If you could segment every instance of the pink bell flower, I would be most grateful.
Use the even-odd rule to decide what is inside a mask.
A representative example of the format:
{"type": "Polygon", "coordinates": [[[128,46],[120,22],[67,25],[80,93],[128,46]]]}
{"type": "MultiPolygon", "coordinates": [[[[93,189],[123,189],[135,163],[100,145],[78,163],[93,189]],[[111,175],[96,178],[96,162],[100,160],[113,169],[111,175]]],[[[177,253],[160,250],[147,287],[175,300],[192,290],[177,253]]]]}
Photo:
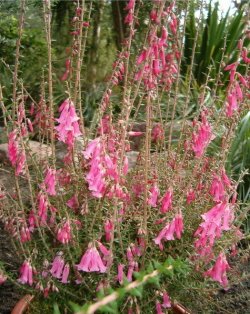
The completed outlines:
{"type": "Polygon", "coordinates": [[[8,156],[12,166],[14,167],[16,165],[18,157],[18,147],[17,132],[18,131],[14,130],[13,131],[9,133],[8,138],[8,156]]]}
{"type": "Polygon", "coordinates": [[[186,200],[188,205],[189,204],[192,203],[195,199],[196,198],[195,193],[193,189],[190,189],[187,194],[186,200]]]}
{"type": "Polygon", "coordinates": [[[61,279],[63,271],[64,266],[65,264],[64,260],[61,255],[62,254],[58,254],[54,259],[52,264],[52,268],[50,270],[51,275],[55,278],[60,279],[61,279]]]}
{"type": "Polygon", "coordinates": [[[47,219],[48,201],[47,196],[41,192],[38,195],[37,199],[38,201],[38,214],[41,224],[41,225],[45,225],[47,223],[47,219]]]}
{"type": "Polygon", "coordinates": [[[123,284],[124,272],[123,273],[124,267],[124,265],[122,264],[118,264],[118,272],[117,279],[120,284],[123,284]]]}
{"type": "Polygon", "coordinates": [[[55,119],[58,121],[59,125],[55,127],[56,130],[58,134],[59,140],[65,143],[69,146],[72,147],[74,143],[74,140],[81,135],[78,122],[79,119],[76,114],[74,105],[72,101],[70,99],[66,99],[61,105],[59,109],[60,115],[59,119],[55,119]]]}
{"type": "Polygon", "coordinates": [[[206,148],[209,144],[210,142],[213,138],[211,127],[205,115],[205,113],[202,113],[202,121],[199,125],[197,131],[193,133],[192,146],[192,148],[194,152],[196,157],[200,157],[203,155],[206,148]]]}
{"type": "Polygon", "coordinates": [[[155,182],[155,184],[150,188],[149,193],[150,195],[148,199],[148,205],[153,206],[151,207],[156,207],[157,205],[157,201],[160,191],[159,193],[159,189],[155,182]]]}
{"type": "Polygon", "coordinates": [[[31,240],[31,238],[30,231],[28,227],[22,227],[20,233],[21,242],[24,243],[31,240]]]}
{"type": "Polygon", "coordinates": [[[165,308],[171,308],[172,304],[171,306],[171,301],[169,296],[167,292],[165,290],[163,293],[163,300],[162,307],[165,308]]]}
{"type": "Polygon", "coordinates": [[[164,138],[164,130],[161,124],[159,123],[155,124],[152,130],[152,141],[156,143],[157,143],[163,140],[164,138]]]}
{"type": "Polygon", "coordinates": [[[74,195],[68,200],[66,204],[67,204],[68,207],[74,210],[77,210],[79,207],[79,202],[76,194],[74,195]]]}
{"type": "Polygon", "coordinates": [[[180,239],[183,232],[183,227],[184,229],[183,223],[183,219],[181,214],[177,214],[174,219],[163,228],[158,235],[154,240],[155,244],[159,245],[159,247],[162,251],[163,248],[162,241],[168,241],[175,240],[175,235],[177,239],[180,239]]]}
{"type": "Polygon", "coordinates": [[[158,301],[156,301],[156,313],[159,314],[164,314],[164,312],[162,310],[162,306],[160,302],[158,301]]]}
{"type": "Polygon", "coordinates": [[[44,180],[44,183],[46,187],[46,191],[49,195],[53,196],[56,195],[56,189],[55,191],[56,183],[56,170],[51,168],[48,168],[46,174],[46,176],[44,180]]]}
{"type": "Polygon", "coordinates": [[[58,229],[57,236],[57,240],[62,243],[65,244],[69,243],[69,242],[71,239],[71,229],[70,222],[68,221],[66,221],[62,227],[58,229]]]}
{"type": "Polygon", "coordinates": [[[70,270],[70,268],[69,264],[66,264],[64,267],[62,275],[62,279],[61,282],[65,284],[69,282],[68,279],[69,274],[70,270]]]}
{"type": "Polygon", "coordinates": [[[111,220],[106,220],[105,225],[104,223],[105,237],[106,241],[109,242],[111,241],[111,237],[114,227],[114,226],[111,220]]]}
{"type": "Polygon", "coordinates": [[[224,253],[220,253],[216,261],[214,266],[204,273],[204,276],[208,276],[212,278],[213,280],[218,282],[225,288],[229,287],[228,286],[228,281],[226,273],[230,268],[228,263],[226,259],[226,257],[224,253]]]}
{"type": "Polygon", "coordinates": [[[29,284],[31,287],[33,283],[33,271],[31,266],[29,262],[27,261],[25,261],[22,265],[20,269],[20,276],[18,280],[19,283],[24,284],[29,284]]]}
{"type": "Polygon", "coordinates": [[[162,199],[161,204],[161,210],[160,208],[161,213],[165,213],[169,211],[170,209],[171,211],[172,205],[172,189],[168,189],[170,190],[167,190],[162,199]]]}
{"type": "Polygon", "coordinates": [[[198,228],[194,234],[195,237],[198,237],[194,244],[198,254],[202,256],[210,255],[212,251],[212,248],[214,244],[215,240],[221,237],[223,231],[227,231],[231,229],[231,225],[234,219],[234,214],[232,209],[232,205],[226,202],[221,202],[216,205],[209,211],[202,215],[204,221],[200,224],[198,228]]]}
{"type": "Polygon", "coordinates": [[[94,245],[93,247],[91,243],[89,246],[89,247],[85,253],[82,257],[80,262],[76,267],[79,271],[90,272],[96,272],[105,273],[107,269],[102,260],[98,251],[94,245]]]}
{"type": "Polygon", "coordinates": [[[213,200],[217,202],[223,201],[225,198],[226,193],[224,187],[223,181],[216,175],[214,175],[212,183],[209,191],[210,195],[214,196],[213,197],[213,200]]]}

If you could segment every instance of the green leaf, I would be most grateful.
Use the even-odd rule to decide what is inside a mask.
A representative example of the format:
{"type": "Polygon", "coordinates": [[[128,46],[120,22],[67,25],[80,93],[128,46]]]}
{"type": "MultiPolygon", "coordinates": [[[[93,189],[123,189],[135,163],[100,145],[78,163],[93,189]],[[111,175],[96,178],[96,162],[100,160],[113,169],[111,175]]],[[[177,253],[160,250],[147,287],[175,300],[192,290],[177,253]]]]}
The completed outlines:
{"type": "Polygon", "coordinates": [[[57,303],[54,303],[53,308],[53,314],[61,314],[57,303]]]}

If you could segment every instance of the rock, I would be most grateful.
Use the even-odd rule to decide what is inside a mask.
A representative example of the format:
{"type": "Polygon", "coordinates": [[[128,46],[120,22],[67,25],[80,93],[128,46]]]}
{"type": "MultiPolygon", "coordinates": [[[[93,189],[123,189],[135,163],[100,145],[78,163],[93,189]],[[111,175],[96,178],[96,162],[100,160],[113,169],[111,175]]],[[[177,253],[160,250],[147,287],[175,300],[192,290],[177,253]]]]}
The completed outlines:
{"type": "MultiPolygon", "coordinates": [[[[28,162],[31,157],[35,157],[38,161],[44,160],[49,157],[50,157],[52,153],[51,148],[49,145],[38,143],[40,142],[30,140],[27,148],[26,151],[28,162]]],[[[2,143],[4,144],[0,144],[0,162],[3,163],[7,163],[9,162],[8,153],[8,143],[2,143]]]]}
{"type": "Polygon", "coordinates": [[[128,159],[128,168],[129,170],[134,168],[136,165],[139,153],[140,152],[134,151],[128,151],[130,152],[126,152],[126,155],[128,159]]]}

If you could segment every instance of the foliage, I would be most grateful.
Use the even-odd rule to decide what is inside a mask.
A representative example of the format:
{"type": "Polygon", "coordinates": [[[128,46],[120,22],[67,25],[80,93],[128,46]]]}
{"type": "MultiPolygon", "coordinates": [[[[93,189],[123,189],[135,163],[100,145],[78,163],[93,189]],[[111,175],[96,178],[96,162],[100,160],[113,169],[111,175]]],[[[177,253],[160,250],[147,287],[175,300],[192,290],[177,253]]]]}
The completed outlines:
{"type": "MultiPolygon", "coordinates": [[[[184,59],[182,71],[183,75],[186,75],[191,70],[193,77],[198,84],[204,84],[208,75],[210,85],[215,83],[214,79],[223,68],[222,61],[229,65],[237,60],[237,44],[242,35],[243,30],[247,22],[247,17],[244,13],[244,10],[237,10],[234,16],[229,15],[229,11],[225,16],[219,16],[218,2],[213,8],[210,1],[206,19],[201,16],[201,21],[197,21],[197,17],[195,15],[195,7],[191,4],[187,21],[185,36],[184,55],[183,54],[184,59]],[[192,70],[189,68],[193,62],[192,70]],[[194,51],[194,59],[191,58],[194,51]]],[[[227,77],[226,75],[222,74],[221,80],[224,82],[227,77]]],[[[249,38],[245,43],[246,47],[249,43],[249,38]]]]}

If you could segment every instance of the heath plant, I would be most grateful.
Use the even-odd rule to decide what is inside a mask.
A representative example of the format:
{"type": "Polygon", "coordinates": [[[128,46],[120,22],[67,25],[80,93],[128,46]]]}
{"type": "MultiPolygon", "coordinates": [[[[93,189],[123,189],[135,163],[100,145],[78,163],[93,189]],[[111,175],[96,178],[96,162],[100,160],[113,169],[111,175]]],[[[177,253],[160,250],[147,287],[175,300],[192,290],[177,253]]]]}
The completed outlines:
{"type": "Polygon", "coordinates": [[[84,306],[73,305],[73,311],[80,313],[93,313],[98,310],[116,313],[164,313],[175,306],[175,300],[191,307],[196,298],[202,297],[219,287],[229,289],[232,280],[230,262],[237,253],[237,244],[244,236],[240,229],[246,213],[241,210],[237,198],[237,187],[242,177],[236,183],[225,171],[226,160],[240,118],[249,111],[249,69],[250,57],[245,43],[249,36],[247,22],[237,45],[237,59],[233,64],[226,64],[229,57],[222,54],[217,77],[211,77],[209,70],[204,84],[199,87],[195,113],[190,119],[189,112],[196,84],[192,75],[198,35],[198,27],[193,43],[190,69],[185,77],[181,76],[186,19],[191,1],[184,4],[178,1],[152,1],[145,24],[147,28],[143,42],[134,44],[137,39],[138,14],[144,2],[133,0],[127,1],[125,21],[127,36],[117,57],[101,100],[90,125],[84,120],[84,106],[82,84],[88,34],[91,27],[92,1],[72,1],[75,11],[71,28],[72,44],[65,62],[65,70],[60,79],[65,89],[65,98],[58,106],[54,98],[54,85],[51,26],[51,0],[43,0],[44,31],[47,44],[48,64],[41,81],[41,94],[34,100],[23,84],[19,73],[20,53],[25,16],[25,0],[21,0],[20,26],[13,77],[13,91],[11,109],[4,103],[4,90],[1,86],[1,107],[8,136],[8,156],[14,179],[15,193],[1,190],[0,217],[13,242],[20,261],[19,274],[8,274],[3,263],[0,273],[0,284],[10,279],[27,288],[30,293],[45,297],[43,303],[50,314],[52,310],[51,305],[57,303],[54,311],[72,312],[69,308],[70,301],[84,306]],[[39,151],[33,154],[32,145],[34,137],[40,142],[39,151]],[[221,89],[221,77],[226,71],[230,76],[221,89]],[[220,148],[214,153],[210,148],[214,141],[220,148]],[[140,142],[136,151],[130,150],[136,141],[140,142]],[[146,284],[142,294],[137,288],[146,284]],[[180,103],[180,93],[185,96],[180,103]],[[26,194],[20,183],[25,184],[26,194]]]}

